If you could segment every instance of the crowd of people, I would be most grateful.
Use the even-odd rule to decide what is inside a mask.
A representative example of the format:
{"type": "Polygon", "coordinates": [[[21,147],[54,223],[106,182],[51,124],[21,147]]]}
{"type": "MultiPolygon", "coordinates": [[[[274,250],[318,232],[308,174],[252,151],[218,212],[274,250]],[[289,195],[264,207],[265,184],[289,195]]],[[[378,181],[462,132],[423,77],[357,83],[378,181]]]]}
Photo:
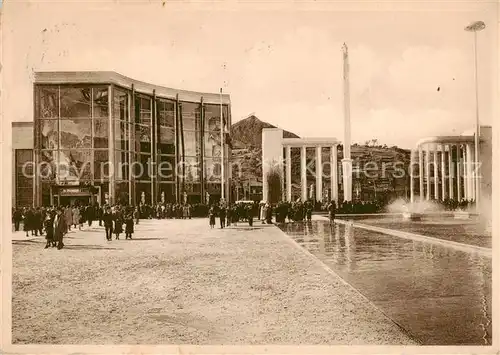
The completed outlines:
{"type": "MultiPolygon", "coordinates": [[[[45,236],[47,241],[46,248],[55,247],[60,249],[64,246],[63,237],[72,229],[81,229],[86,222],[90,227],[95,220],[104,227],[107,241],[111,241],[114,235],[116,239],[120,239],[120,235],[124,233],[126,239],[132,239],[134,232],[134,225],[140,223],[140,219],[190,219],[194,217],[208,217],[210,228],[214,228],[218,217],[220,229],[241,222],[246,222],[252,227],[255,217],[263,223],[271,224],[273,220],[277,223],[311,221],[313,211],[327,211],[332,222],[336,213],[366,213],[377,212],[384,208],[380,202],[343,202],[337,206],[334,200],[322,205],[308,199],[308,201],[280,202],[276,204],[253,202],[249,201],[227,204],[224,200],[210,205],[198,204],[173,204],[169,203],[153,205],[141,204],[135,207],[117,205],[111,206],[107,205],[101,206],[95,205],[77,206],[26,208],[14,209],[12,214],[15,232],[19,230],[21,222],[26,236],[45,236]]],[[[460,206],[467,206],[471,203],[467,201],[453,204],[449,201],[450,208],[460,206]]]]}
{"type": "MultiPolygon", "coordinates": [[[[290,222],[297,222],[305,220],[311,221],[314,208],[314,201],[297,202],[280,202],[276,204],[252,202],[254,203],[242,202],[228,205],[224,202],[216,204],[212,204],[209,209],[208,215],[210,228],[214,228],[216,224],[216,218],[219,217],[220,228],[224,228],[232,224],[237,224],[238,222],[245,221],[251,226],[255,217],[263,223],[271,224],[273,220],[277,223],[284,223],[288,220],[290,222]]],[[[331,221],[334,220],[337,207],[334,200],[325,205],[331,221]]]]}
{"type": "Polygon", "coordinates": [[[459,200],[455,199],[450,199],[448,198],[440,202],[441,203],[447,211],[466,210],[473,207],[474,207],[475,203],[474,200],[469,200],[463,199],[459,200]]]}
{"type": "Polygon", "coordinates": [[[115,239],[119,239],[121,233],[125,233],[125,239],[131,239],[134,232],[134,219],[137,224],[139,220],[139,208],[125,207],[119,205],[113,206],[107,206],[87,205],[85,206],[70,206],[27,208],[17,208],[12,211],[12,217],[15,231],[19,231],[21,223],[23,224],[23,229],[27,237],[32,236],[45,236],[46,242],[45,248],[54,247],[61,250],[64,246],[63,239],[65,235],[73,229],[81,230],[86,222],[89,227],[97,220],[99,225],[105,227],[106,235],[106,240],[111,241],[114,233],[115,239]]]}
{"type": "Polygon", "coordinates": [[[155,205],[141,204],[139,206],[140,219],[147,219],[153,218],[158,219],[186,219],[200,217],[207,217],[209,208],[209,205],[198,203],[182,203],[184,204],[176,203],[159,203],[155,205]]]}

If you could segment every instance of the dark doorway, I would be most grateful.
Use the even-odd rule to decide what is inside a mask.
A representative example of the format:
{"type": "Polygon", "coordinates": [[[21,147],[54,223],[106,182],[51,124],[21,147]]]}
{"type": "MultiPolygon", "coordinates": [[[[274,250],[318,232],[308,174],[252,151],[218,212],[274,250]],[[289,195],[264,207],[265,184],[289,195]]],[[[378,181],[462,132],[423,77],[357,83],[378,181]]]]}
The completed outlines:
{"type": "Polygon", "coordinates": [[[82,206],[89,205],[91,202],[91,196],[89,195],[87,196],[59,196],[59,205],[64,206],[82,206]]]}

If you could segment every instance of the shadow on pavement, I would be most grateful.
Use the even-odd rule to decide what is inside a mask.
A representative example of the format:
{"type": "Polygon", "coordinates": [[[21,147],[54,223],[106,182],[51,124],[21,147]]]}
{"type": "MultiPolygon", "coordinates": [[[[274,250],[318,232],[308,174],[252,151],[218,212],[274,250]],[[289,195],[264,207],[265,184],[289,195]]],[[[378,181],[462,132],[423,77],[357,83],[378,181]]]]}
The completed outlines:
{"type": "Polygon", "coordinates": [[[116,248],[106,247],[95,245],[65,245],[63,249],[76,250],[122,250],[122,248],[116,248]]]}
{"type": "Polygon", "coordinates": [[[166,238],[159,237],[157,238],[153,237],[143,238],[140,237],[131,239],[133,241],[140,241],[157,240],[161,240],[166,238]]]}
{"type": "Polygon", "coordinates": [[[44,244],[47,242],[44,240],[12,240],[12,244],[44,244]]]}

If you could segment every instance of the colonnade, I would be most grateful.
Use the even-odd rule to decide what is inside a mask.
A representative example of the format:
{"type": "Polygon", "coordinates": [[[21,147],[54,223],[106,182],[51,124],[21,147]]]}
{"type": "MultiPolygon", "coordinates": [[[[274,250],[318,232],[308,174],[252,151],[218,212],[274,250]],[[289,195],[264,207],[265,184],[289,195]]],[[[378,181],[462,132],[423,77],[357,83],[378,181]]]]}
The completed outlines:
{"type": "MultiPolygon", "coordinates": [[[[308,200],[307,173],[307,168],[306,153],[308,147],[315,147],[315,153],[316,166],[315,173],[315,190],[316,200],[322,200],[323,196],[323,173],[322,148],[325,146],[319,145],[284,145],[286,151],[285,154],[285,178],[282,183],[287,186],[282,191],[286,191],[285,200],[288,201],[292,201],[291,167],[292,161],[291,156],[292,148],[300,149],[301,153],[300,165],[301,197],[302,201],[308,200]]],[[[331,193],[329,199],[338,202],[338,178],[337,169],[338,163],[337,148],[337,144],[330,145],[330,164],[331,168],[330,175],[330,183],[331,193]]]]}
{"type": "Polygon", "coordinates": [[[463,200],[476,200],[478,192],[477,190],[479,177],[476,173],[475,164],[474,146],[472,142],[460,143],[446,143],[434,142],[432,143],[423,143],[417,146],[417,150],[411,151],[410,174],[410,194],[412,203],[415,199],[415,195],[419,195],[421,200],[443,200],[448,199],[463,200]],[[416,191],[415,180],[418,179],[418,191],[416,191]]]}

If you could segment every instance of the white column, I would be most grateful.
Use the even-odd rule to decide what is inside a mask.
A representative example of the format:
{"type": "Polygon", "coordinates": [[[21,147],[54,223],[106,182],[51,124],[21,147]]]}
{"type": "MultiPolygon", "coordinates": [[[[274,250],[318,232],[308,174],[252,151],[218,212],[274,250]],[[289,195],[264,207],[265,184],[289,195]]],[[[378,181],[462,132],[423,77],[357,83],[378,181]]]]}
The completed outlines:
{"type": "Polygon", "coordinates": [[[449,188],[448,186],[449,191],[449,195],[448,195],[450,199],[454,199],[454,187],[453,189],[454,172],[452,156],[453,150],[453,145],[448,145],[448,176],[449,188]]]}
{"type": "Polygon", "coordinates": [[[460,145],[457,145],[457,161],[456,165],[457,181],[457,200],[460,201],[463,197],[461,183],[461,177],[463,168],[463,164],[461,160],[462,154],[462,150],[460,145]]]}
{"type": "Polygon", "coordinates": [[[420,146],[418,147],[419,161],[419,199],[421,202],[424,198],[424,167],[423,154],[422,147],[420,146]]]}
{"type": "Polygon", "coordinates": [[[441,147],[441,175],[442,189],[441,198],[443,201],[447,197],[446,190],[446,172],[445,155],[446,153],[444,144],[442,144],[441,147]]]}
{"type": "Polygon", "coordinates": [[[435,200],[439,200],[439,176],[438,161],[438,157],[437,159],[438,153],[437,144],[434,144],[433,149],[434,150],[433,154],[434,170],[434,198],[435,200]]]}
{"type": "Polygon", "coordinates": [[[476,157],[474,153],[474,148],[470,143],[468,146],[470,151],[469,166],[469,173],[470,171],[469,177],[470,195],[469,199],[475,200],[476,198],[476,176],[474,173],[475,167],[476,157]]]}
{"type": "Polygon", "coordinates": [[[464,199],[468,199],[468,186],[467,167],[467,163],[468,159],[467,154],[467,150],[466,145],[463,145],[462,148],[463,159],[462,163],[462,167],[463,171],[462,170],[463,182],[463,197],[464,199]]]}
{"type": "Polygon", "coordinates": [[[282,145],[281,149],[282,153],[282,158],[279,165],[280,169],[281,189],[281,201],[285,201],[286,199],[285,180],[286,171],[285,164],[285,159],[283,149],[284,148],[282,145]]]}
{"type": "Polygon", "coordinates": [[[330,161],[331,159],[331,191],[332,191],[331,195],[331,199],[338,203],[338,177],[337,172],[338,174],[337,167],[338,169],[337,152],[337,145],[332,145],[331,148],[330,161]]]}
{"type": "Polygon", "coordinates": [[[292,198],[292,192],[291,171],[291,147],[287,145],[286,150],[286,201],[290,202],[292,198]]]}
{"type": "Polygon", "coordinates": [[[344,201],[351,202],[352,200],[352,170],[351,147],[351,135],[350,112],[350,100],[349,77],[349,70],[348,49],[345,43],[342,48],[343,56],[343,71],[344,115],[344,144],[342,166],[343,164],[343,179],[344,201]]]}
{"type": "Polygon", "coordinates": [[[301,183],[302,201],[306,201],[307,199],[307,181],[306,160],[306,146],[302,146],[301,149],[301,183]]]}
{"type": "Polygon", "coordinates": [[[414,201],[414,174],[415,152],[416,151],[412,150],[410,152],[410,167],[409,171],[410,177],[410,202],[413,203],[414,201]]]}
{"type": "Polygon", "coordinates": [[[427,144],[426,149],[426,162],[425,167],[426,185],[427,189],[426,194],[426,200],[430,200],[431,194],[430,172],[430,146],[431,145],[427,144]]]}
{"type": "Polygon", "coordinates": [[[466,199],[469,200],[473,197],[472,191],[472,183],[471,185],[472,180],[471,176],[472,172],[472,151],[471,146],[470,144],[466,144],[466,174],[467,180],[466,184],[467,186],[466,195],[466,199]]]}
{"type": "Polygon", "coordinates": [[[322,170],[322,147],[317,145],[316,150],[316,167],[315,171],[316,175],[316,201],[322,201],[323,197],[322,178],[323,173],[322,170]]]}

